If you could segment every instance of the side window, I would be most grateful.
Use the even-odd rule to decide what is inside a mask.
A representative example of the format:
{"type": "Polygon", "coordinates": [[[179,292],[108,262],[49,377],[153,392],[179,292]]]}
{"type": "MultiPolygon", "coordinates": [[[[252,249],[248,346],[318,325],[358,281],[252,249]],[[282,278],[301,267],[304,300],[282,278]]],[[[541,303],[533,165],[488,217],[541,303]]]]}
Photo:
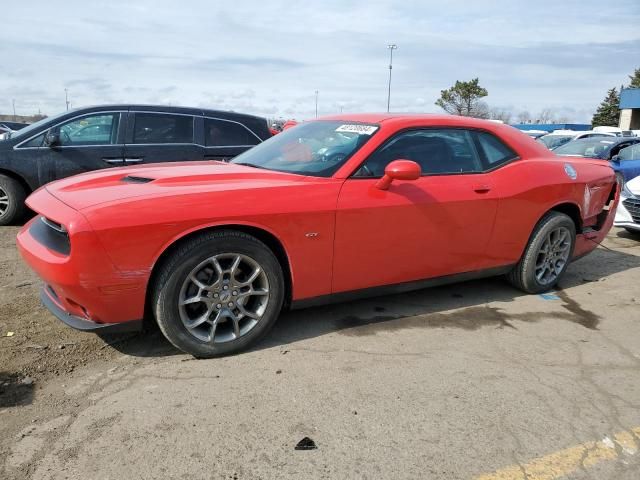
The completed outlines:
{"type": "Polygon", "coordinates": [[[194,117],[186,115],[158,114],[154,113],[135,113],[133,144],[155,144],[178,143],[193,143],[193,133],[194,117]]]}
{"type": "Polygon", "coordinates": [[[20,148],[29,147],[41,147],[43,144],[45,134],[44,133],[39,135],[25,143],[20,146],[20,148]]]}
{"type": "Polygon", "coordinates": [[[630,143],[622,143],[612,147],[612,148],[609,155],[611,155],[607,158],[610,158],[616,155],[623,149],[631,145],[630,143]]]}
{"type": "Polygon", "coordinates": [[[463,129],[426,129],[408,131],[398,135],[370,156],[362,167],[356,172],[355,176],[378,177],[383,176],[385,167],[391,162],[398,159],[406,159],[414,161],[420,165],[423,175],[451,174],[479,172],[483,169],[472,141],[471,132],[463,129]]]}
{"type": "Polygon", "coordinates": [[[512,160],[518,155],[495,136],[489,133],[483,132],[476,132],[479,148],[485,159],[489,169],[512,160]]]}
{"type": "Polygon", "coordinates": [[[242,125],[234,122],[219,120],[205,118],[204,122],[205,138],[205,145],[209,147],[240,146],[255,145],[259,143],[259,139],[250,131],[242,125]]]}
{"type": "Polygon", "coordinates": [[[59,127],[60,137],[60,145],[65,146],[88,145],[104,145],[115,144],[117,140],[118,125],[120,117],[120,113],[111,113],[89,116],[85,116],[66,123],[59,127]]]}

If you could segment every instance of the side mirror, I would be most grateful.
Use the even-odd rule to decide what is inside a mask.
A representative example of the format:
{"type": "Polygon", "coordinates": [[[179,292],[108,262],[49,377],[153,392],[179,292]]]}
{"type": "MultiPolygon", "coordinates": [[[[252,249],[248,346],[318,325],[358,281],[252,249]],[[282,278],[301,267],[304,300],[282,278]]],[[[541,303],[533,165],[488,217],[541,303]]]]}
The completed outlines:
{"type": "Polygon", "coordinates": [[[49,147],[51,148],[55,147],[60,146],[61,142],[60,141],[60,137],[59,132],[53,131],[54,130],[49,130],[46,134],[44,138],[44,145],[49,147]]]}
{"type": "Polygon", "coordinates": [[[619,155],[615,155],[611,158],[611,162],[618,163],[619,163],[620,160],[619,155]]]}
{"type": "Polygon", "coordinates": [[[400,159],[391,162],[386,166],[384,175],[375,185],[378,189],[387,190],[390,186],[393,180],[415,180],[421,177],[421,168],[415,161],[400,159]]]}

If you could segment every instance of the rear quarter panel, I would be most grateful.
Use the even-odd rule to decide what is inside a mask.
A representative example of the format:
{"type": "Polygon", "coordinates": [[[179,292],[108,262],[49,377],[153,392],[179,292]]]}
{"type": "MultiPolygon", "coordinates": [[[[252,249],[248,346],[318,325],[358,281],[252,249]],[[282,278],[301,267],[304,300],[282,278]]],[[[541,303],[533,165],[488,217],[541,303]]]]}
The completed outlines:
{"type": "Polygon", "coordinates": [[[562,204],[571,204],[579,209],[582,226],[594,225],[598,214],[604,206],[615,182],[614,172],[606,162],[592,161],[584,159],[566,159],[558,157],[544,157],[514,162],[494,172],[494,183],[499,190],[500,197],[494,232],[488,253],[492,263],[497,265],[515,263],[519,260],[533,230],[540,219],[550,210],[562,204]],[[577,173],[576,180],[572,179],[565,171],[565,163],[573,166],[577,173]]]}

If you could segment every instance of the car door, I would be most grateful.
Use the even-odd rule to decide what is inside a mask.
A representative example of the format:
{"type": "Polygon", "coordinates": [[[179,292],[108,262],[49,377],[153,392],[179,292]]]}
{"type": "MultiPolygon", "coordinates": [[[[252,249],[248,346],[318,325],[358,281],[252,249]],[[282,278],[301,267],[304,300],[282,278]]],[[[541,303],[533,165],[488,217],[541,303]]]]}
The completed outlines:
{"type": "Polygon", "coordinates": [[[89,171],[120,165],[123,161],[123,145],[121,140],[124,131],[122,123],[124,116],[123,112],[113,111],[101,111],[80,115],[57,125],[20,147],[37,162],[41,184],[50,181],[89,171]],[[48,135],[57,140],[48,145],[44,138],[48,135]],[[38,142],[40,146],[36,147],[34,142],[38,142]]]}
{"type": "Polygon", "coordinates": [[[205,149],[204,156],[205,159],[227,161],[240,154],[261,142],[261,139],[251,130],[243,124],[238,122],[219,118],[204,117],[204,145],[205,149]]]}
{"type": "Polygon", "coordinates": [[[194,135],[197,116],[189,114],[151,111],[130,111],[128,117],[128,122],[124,153],[124,164],[129,165],[148,163],[188,161],[203,159],[203,150],[201,146],[196,144],[194,135]]]}
{"type": "Polygon", "coordinates": [[[443,276],[486,268],[492,262],[484,256],[493,228],[498,200],[492,184],[491,172],[486,172],[475,132],[462,129],[431,128],[411,130],[399,133],[384,144],[366,160],[361,168],[345,181],[337,203],[333,287],[334,293],[443,276]],[[413,160],[421,166],[422,176],[415,181],[394,181],[388,190],[381,190],[375,187],[387,164],[398,159],[413,160]]]}

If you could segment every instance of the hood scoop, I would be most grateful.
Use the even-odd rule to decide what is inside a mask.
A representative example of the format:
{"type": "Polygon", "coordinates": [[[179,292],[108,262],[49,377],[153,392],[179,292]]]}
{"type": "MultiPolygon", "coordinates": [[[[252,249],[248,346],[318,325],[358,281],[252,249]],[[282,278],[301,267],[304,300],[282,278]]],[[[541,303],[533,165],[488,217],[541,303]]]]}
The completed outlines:
{"type": "Polygon", "coordinates": [[[138,176],[136,176],[129,175],[122,178],[121,181],[127,183],[129,183],[142,184],[151,182],[155,179],[151,178],[138,176]]]}

